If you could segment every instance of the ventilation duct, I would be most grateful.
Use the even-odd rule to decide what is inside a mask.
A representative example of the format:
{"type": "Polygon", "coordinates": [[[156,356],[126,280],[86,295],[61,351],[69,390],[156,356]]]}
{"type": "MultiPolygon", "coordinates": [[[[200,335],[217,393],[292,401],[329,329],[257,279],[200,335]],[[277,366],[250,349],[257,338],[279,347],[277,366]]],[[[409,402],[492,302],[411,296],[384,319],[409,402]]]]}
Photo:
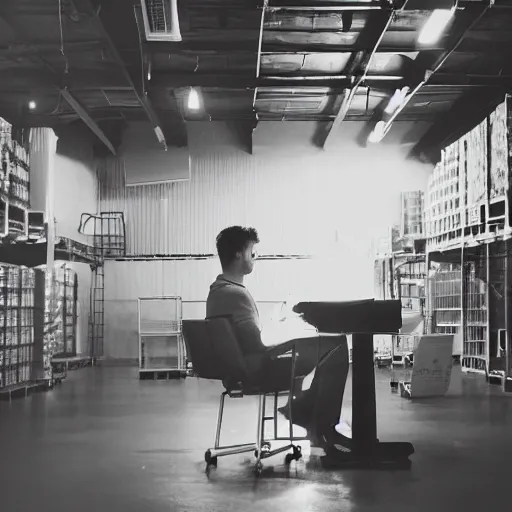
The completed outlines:
{"type": "Polygon", "coordinates": [[[180,32],[178,12],[177,0],[141,0],[142,9],[146,38],[148,42],[162,41],[171,42],[178,42],[183,40],[180,32]]]}

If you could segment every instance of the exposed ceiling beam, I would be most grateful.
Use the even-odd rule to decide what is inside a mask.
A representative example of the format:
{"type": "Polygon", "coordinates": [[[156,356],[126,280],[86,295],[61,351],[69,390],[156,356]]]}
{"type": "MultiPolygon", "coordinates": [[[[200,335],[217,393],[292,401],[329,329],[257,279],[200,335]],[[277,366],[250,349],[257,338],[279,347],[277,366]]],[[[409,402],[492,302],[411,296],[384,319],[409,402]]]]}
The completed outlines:
{"type": "Polygon", "coordinates": [[[71,107],[77,114],[80,118],[91,130],[103,143],[109,150],[113,155],[116,155],[116,151],[114,147],[108,138],[96,122],[92,119],[87,111],[67,89],[62,89],[60,92],[65,99],[71,107]]]}
{"type": "Polygon", "coordinates": [[[127,85],[120,75],[117,69],[108,70],[84,69],[73,69],[67,74],[62,76],[58,74],[49,72],[45,70],[40,70],[28,68],[12,68],[9,72],[4,74],[0,83],[0,91],[11,90],[16,89],[22,91],[34,91],[48,89],[52,89],[57,90],[63,87],[75,90],[132,90],[131,86],[127,85]]]}
{"type": "MultiPolygon", "coordinates": [[[[255,74],[257,80],[260,76],[261,66],[261,56],[263,37],[265,17],[268,8],[269,0],[264,0],[263,3],[261,15],[259,36],[257,52],[256,72],[255,74]]],[[[258,88],[256,87],[254,88],[253,103],[253,112],[255,112],[255,105],[257,96],[258,88]]],[[[251,154],[252,152],[252,143],[251,145],[251,154]]]]}
{"type": "Polygon", "coordinates": [[[109,50],[122,73],[126,82],[134,92],[140,104],[152,125],[156,136],[158,140],[164,147],[167,151],[167,142],[161,128],[162,125],[155,112],[147,95],[144,91],[140,91],[136,86],[116,46],[109,33],[101,16],[101,10],[95,10],[89,0],[89,5],[88,14],[97,21],[102,37],[106,42],[109,50]]]}
{"type": "Polygon", "coordinates": [[[465,10],[460,13],[461,17],[469,16],[469,20],[464,22],[459,30],[455,40],[452,44],[450,49],[444,52],[432,68],[425,71],[423,79],[404,97],[400,104],[386,121],[379,122],[371,133],[374,137],[374,141],[380,142],[386,136],[395,120],[406,107],[412,99],[424,85],[426,85],[434,74],[439,71],[447,60],[460,45],[466,36],[471,30],[482,18],[492,5],[493,0],[489,0],[484,4],[477,5],[472,7],[468,6],[465,10]],[[468,13],[474,10],[471,14],[468,13]]]}
{"type": "Polygon", "coordinates": [[[362,11],[377,10],[382,9],[383,2],[375,1],[367,1],[359,2],[355,1],[337,2],[339,3],[332,2],[321,4],[300,5],[300,1],[290,2],[285,2],[281,1],[279,5],[273,5],[269,7],[269,10],[274,11],[294,11],[305,12],[309,11],[320,12],[362,11]]]}
{"type": "Polygon", "coordinates": [[[377,39],[373,45],[372,50],[364,52],[358,62],[357,69],[358,75],[350,89],[345,89],[343,93],[343,100],[339,106],[339,110],[336,112],[336,116],[332,122],[328,123],[326,127],[322,131],[317,142],[322,148],[326,148],[331,135],[344,120],[348,113],[353,100],[357,93],[359,88],[366,80],[371,63],[380,44],[393,19],[394,11],[390,10],[384,16],[375,22],[371,27],[377,35],[377,39]]]}
{"type": "MultiPolygon", "coordinates": [[[[216,74],[165,72],[153,71],[149,87],[153,89],[170,89],[186,87],[202,87],[234,89],[252,89],[256,87],[293,87],[297,86],[330,87],[343,88],[355,82],[349,74],[331,75],[303,75],[293,76],[285,75],[261,76],[257,79],[253,76],[245,74],[216,74]]],[[[365,77],[365,82],[372,83],[390,83],[393,89],[395,83],[404,79],[402,75],[370,75],[365,77]]]]}
{"type": "Polygon", "coordinates": [[[464,96],[457,101],[450,110],[443,115],[433,127],[429,129],[411,151],[408,157],[425,160],[435,164],[439,161],[441,149],[446,147],[458,139],[487,116],[503,101],[505,94],[504,90],[491,89],[483,91],[478,90],[464,96]]]}

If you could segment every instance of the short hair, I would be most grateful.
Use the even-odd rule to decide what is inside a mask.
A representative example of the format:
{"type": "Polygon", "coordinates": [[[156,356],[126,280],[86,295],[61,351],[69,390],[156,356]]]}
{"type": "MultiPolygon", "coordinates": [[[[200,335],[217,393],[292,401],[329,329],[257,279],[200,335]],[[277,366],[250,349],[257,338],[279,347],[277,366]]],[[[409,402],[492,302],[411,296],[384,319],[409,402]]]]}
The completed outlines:
{"type": "Polygon", "coordinates": [[[221,263],[223,269],[230,265],[235,260],[237,252],[242,252],[250,242],[259,243],[259,238],[256,229],[252,228],[247,228],[240,226],[231,226],[221,231],[216,238],[216,244],[217,250],[221,263]]]}

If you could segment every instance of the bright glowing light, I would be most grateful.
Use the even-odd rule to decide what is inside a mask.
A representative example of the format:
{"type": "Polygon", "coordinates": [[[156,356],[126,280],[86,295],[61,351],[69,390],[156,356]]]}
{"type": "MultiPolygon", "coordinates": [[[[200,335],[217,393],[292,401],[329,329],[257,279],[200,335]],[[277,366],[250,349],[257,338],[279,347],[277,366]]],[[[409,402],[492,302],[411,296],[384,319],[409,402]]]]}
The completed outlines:
{"type": "Polygon", "coordinates": [[[419,44],[431,44],[437,42],[441,35],[444,31],[453,16],[455,11],[455,6],[451,9],[438,9],[434,10],[420,33],[418,40],[419,44]]]}
{"type": "Polygon", "coordinates": [[[200,108],[200,98],[198,93],[196,89],[191,89],[188,98],[188,108],[191,110],[199,110],[200,108]]]}
{"type": "Polygon", "coordinates": [[[29,104],[29,109],[31,110],[35,110],[37,106],[35,101],[30,101],[29,104]]]}

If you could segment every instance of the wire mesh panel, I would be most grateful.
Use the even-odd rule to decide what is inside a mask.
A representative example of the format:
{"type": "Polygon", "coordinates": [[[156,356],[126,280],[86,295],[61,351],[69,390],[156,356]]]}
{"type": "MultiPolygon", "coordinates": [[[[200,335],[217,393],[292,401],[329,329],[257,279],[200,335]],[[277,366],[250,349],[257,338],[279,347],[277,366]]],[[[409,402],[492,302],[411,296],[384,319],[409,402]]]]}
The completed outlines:
{"type": "Polygon", "coordinates": [[[148,298],[139,298],[139,332],[142,334],[151,335],[175,333],[181,333],[182,315],[182,304],[181,297],[152,297],[148,298]]]}
{"type": "Polygon", "coordinates": [[[396,390],[399,382],[400,381],[410,382],[412,374],[412,369],[414,362],[414,354],[417,349],[422,337],[421,335],[392,335],[392,351],[391,355],[392,359],[391,374],[391,387],[396,390]]]}
{"type": "Polygon", "coordinates": [[[167,297],[147,297],[138,299],[139,335],[139,370],[144,371],[173,370],[184,371],[186,358],[182,333],[182,302],[181,297],[175,296],[167,297]]]}

